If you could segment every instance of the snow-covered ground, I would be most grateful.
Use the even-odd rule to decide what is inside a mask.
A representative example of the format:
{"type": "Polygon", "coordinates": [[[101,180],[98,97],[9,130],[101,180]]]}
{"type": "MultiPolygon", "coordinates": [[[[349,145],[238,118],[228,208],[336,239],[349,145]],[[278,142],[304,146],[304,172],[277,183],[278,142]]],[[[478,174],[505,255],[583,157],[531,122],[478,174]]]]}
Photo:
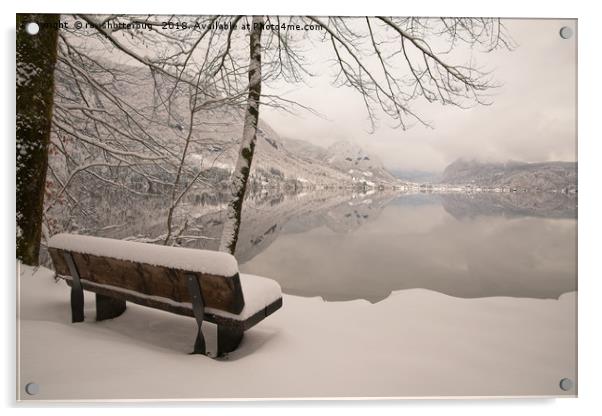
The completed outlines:
{"type": "MultiPolygon", "coordinates": [[[[563,392],[557,384],[565,376],[576,381],[576,292],[565,294],[557,300],[501,298],[460,299],[421,289],[394,292],[389,298],[374,305],[366,301],[325,302],[320,298],[305,298],[285,295],[283,308],[247,332],[240,348],[223,361],[190,354],[196,330],[193,319],[129,304],[125,314],[114,320],[95,323],[93,294],[86,294],[86,322],[75,324],[70,323],[69,290],[64,282],[55,283],[51,270],[22,267],[20,276],[18,383],[20,399],[84,399],[298,398],[317,397],[465,396],[574,395],[576,391],[563,392]],[[41,386],[37,395],[29,396],[22,390],[29,381],[41,386]]],[[[205,331],[209,351],[215,351],[216,339],[214,326],[208,323],[205,331]]]]}

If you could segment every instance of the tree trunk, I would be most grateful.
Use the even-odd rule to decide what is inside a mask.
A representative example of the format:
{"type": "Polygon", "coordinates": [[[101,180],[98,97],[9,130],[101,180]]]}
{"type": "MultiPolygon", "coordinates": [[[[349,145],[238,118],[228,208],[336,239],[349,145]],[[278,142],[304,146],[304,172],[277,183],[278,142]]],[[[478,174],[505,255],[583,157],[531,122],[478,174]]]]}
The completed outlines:
{"type": "Polygon", "coordinates": [[[54,67],[56,62],[58,29],[60,14],[17,14],[16,66],[16,184],[17,258],[26,264],[37,265],[41,238],[43,207],[48,159],[54,88],[54,67]],[[32,35],[27,33],[24,26],[29,22],[37,22],[40,28],[39,33],[32,35]]]}
{"type": "Polygon", "coordinates": [[[261,37],[263,20],[263,16],[253,16],[250,40],[249,90],[243,130],[243,135],[237,160],[232,176],[231,191],[231,198],[226,211],[226,217],[222,234],[219,250],[234,254],[237,242],[241,219],[242,207],[254,153],[259,115],[259,109],[261,93],[261,37]]]}

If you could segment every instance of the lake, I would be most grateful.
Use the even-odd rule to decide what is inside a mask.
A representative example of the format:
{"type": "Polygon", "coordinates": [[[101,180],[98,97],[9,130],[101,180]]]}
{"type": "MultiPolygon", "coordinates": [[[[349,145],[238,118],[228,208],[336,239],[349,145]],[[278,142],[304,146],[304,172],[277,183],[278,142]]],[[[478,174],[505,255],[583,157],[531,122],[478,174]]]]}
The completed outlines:
{"type": "Polygon", "coordinates": [[[577,234],[576,199],[560,194],[504,194],[500,193],[448,194],[400,194],[375,193],[331,196],[302,195],[269,202],[248,204],[245,211],[237,253],[243,272],[271,277],[280,283],[285,293],[302,296],[319,296],[329,301],[361,299],[377,302],[389,296],[392,291],[414,288],[423,288],[462,298],[501,296],[538,298],[558,298],[561,294],[577,290],[577,234]]]}

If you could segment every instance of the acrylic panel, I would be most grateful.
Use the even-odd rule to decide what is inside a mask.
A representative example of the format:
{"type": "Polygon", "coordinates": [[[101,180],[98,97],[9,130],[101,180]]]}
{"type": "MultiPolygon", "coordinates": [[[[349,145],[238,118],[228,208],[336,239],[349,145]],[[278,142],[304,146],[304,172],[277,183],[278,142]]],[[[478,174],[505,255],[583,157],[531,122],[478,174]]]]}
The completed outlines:
{"type": "Polygon", "coordinates": [[[93,400],[504,397],[576,397],[577,389],[577,20],[422,17],[74,15],[18,14],[16,42],[16,161],[18,320],[17,396],[19,400],[93,400]]]}

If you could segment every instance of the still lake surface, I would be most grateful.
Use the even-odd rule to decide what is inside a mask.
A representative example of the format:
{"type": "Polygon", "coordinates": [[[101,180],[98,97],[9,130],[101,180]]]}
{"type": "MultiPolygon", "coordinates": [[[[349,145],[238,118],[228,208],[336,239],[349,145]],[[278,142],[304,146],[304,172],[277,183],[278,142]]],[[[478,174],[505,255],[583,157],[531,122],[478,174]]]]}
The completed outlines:
{"type": "Polygon", "coordinates": [[[557,298],[564,293],[577,290],[577,233],[576,198],[560,194],[510,194],[488,193],[466,194],[376,194],[317,198],[309,195],[250,205],[245,212],[237,253],[242,272],[271,277],[280,283],[285,293],[302,296],[319,296],[329,301],[360,299],[377,302],[389,296],[391,292],[411,288],[423,288],[462,298],[501,296],[532,298],[557,298]]]}

